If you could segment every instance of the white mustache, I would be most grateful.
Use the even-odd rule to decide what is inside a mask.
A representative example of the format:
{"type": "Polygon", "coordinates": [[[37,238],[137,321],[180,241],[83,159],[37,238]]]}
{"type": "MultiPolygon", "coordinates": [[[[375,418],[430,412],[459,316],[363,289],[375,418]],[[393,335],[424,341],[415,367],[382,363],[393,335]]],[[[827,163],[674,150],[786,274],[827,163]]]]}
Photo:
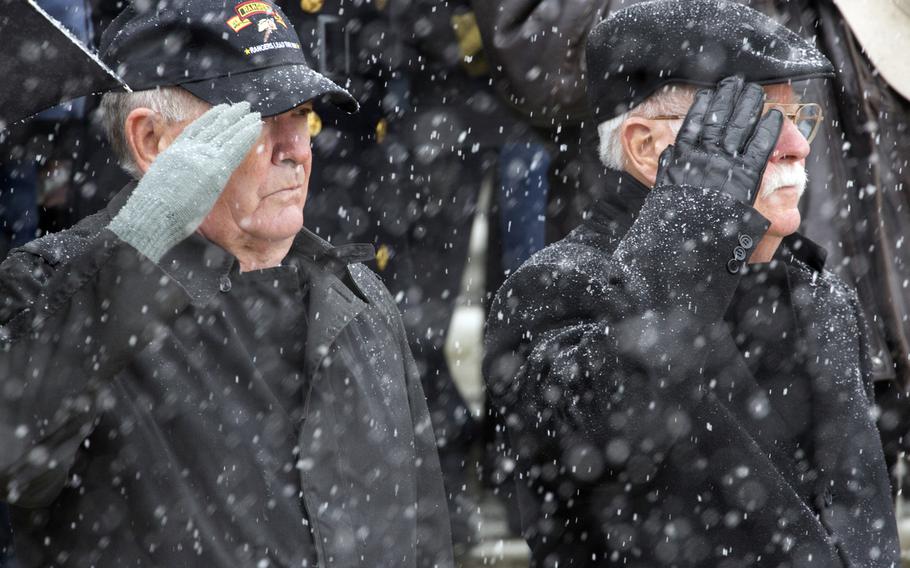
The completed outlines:
{"type": "Polygon", "coordinates": [[[761,197],[766,198],[773,194],[777,190],[788,186],[792,186],[796,188],[800,197],[802,196],[808,181],[808,176],[805,168],[792,164],[786,164],[784,165],[768,165],[764,174],[761,189],[761,197]]]}

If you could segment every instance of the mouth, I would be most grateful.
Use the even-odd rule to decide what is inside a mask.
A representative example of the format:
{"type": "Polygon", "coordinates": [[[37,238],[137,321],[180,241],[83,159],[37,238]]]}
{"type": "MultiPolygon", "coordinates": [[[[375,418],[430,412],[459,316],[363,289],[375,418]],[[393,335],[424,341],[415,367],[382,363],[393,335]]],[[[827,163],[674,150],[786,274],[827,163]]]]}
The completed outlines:
{"type": "Polygon", "coordinates": [[[762,191],[761,196],[762,198],[766,199],[776,194],[781,194],[789,196],[801,197],[804,189],[797,185],[785,185],[783,186],[779,186],[771,190],[766,190],[762,191]]]}
{"type": "Polygon", "coordinates": [[[271,192],[265,195],[265,197],[278,196],[301,191],[303,186],[301,185],[292,186],[283,188],[271,192]]]}

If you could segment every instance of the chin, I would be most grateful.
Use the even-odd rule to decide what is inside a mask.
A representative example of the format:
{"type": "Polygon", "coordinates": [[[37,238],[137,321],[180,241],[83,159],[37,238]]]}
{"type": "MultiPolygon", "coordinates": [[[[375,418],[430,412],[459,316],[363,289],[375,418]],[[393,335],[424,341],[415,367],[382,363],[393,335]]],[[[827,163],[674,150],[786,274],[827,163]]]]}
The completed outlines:
{"type": "Polygon", "coordinates": [[[281,241],[293,238],[303,229],[303,214],[302,209],[292,208],[285,209],[273,215],[265,216],[246,231],[257,238],[272,241],[281,241]]]}
{"type": "Polygon", "coordinates": [[[801,223],[801,216],[797,209],[768,217],[771,222],[771,226],[768,231],[767,235],[779,237],[786,237],[798,231],[801,223]]]}

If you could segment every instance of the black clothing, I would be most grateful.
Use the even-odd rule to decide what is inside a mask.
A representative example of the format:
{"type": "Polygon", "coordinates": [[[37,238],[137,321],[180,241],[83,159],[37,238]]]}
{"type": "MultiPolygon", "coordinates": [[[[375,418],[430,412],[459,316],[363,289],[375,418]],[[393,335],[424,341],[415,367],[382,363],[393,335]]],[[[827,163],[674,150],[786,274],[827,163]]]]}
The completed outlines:
{"type": "Polygon", "coordinates": [[[23,566],[296,566],[452,566],[451,545],[445,499],[433,435],[419,379],[394,302],[375,276],[356,261],[370,256],[370,246],[334,248],[306,231],[300,233],[282,267],[241,274],[234,258],[197,235],[185,240],[154,265],[105,228],[129,193],[124,190],[107,209],[67,231],[46,237],[13,252],[0,269],[1,326],[0,491],[14,507],[16,551],[23,566]]]}
{"type": "MultiPolygon", "coordinates": [[[[485,372],[492,402],[504,413],[516,475],[524,534],[532,549],[532,566],[655,566],[778,565],[784,561],[809,566],[892,566],[899,553],[887,471],[870,409],[872,390],[867,348],[854,293],[822,267],[822,255],[804,238],[789,239],[785,270],[797,334],[784,351],[769,355],[784,360],[792,357],[793,381],[808,387],[811,404],[773,392],[777,378],[754,374],[740,345],[724,320],[730,309],[755,308],[757,297],[743,292],[752,278],[725,269],[732,250],[749,238],[758,243],[769,225],[755,210],[719,192],[691,187],[662,186],[649,192],[627,177],[575,232],[537,254],[505,283],[494,302],[487,326],[485,372]],[[790,450],[807,437],[809,471],[790,450]],[[802,433],[790,423],[798,409],[810,415],[810,422],[802,433]]],[[[737,329],[753,339],[761,328],[761,312],[755,320],[739,319],[737,329]]]]}
{"type": "MultiPolygon", "coordinates": [[[[813,146],[817,148],[807,159],[809,182],[801,204],[803,232],[832,253],[827,265],[857,291],[864,318],[871,328],[868,340],[881,415],[879,422],[889,458],[893,465],[902,451],[910,451],[910,412],[906,411],[910,381],[910,309],[902,283],[910,277],[910,248],[892,245],[910,238],[908,193],[900,188],[910,186],[910,169],[905,164],[910,151],[910,103],[887,85],[866,57],[834,4],[828,1],[780,2],[773,0],[743,2],[785,23],[790,28],[817,45],[838,71],[833,80],[796,83],[804,101],[822,104],[825,118],[813,146]],[[873,133],[867,127],[872,123],[879,126],[873,133]]],[[[547,64],[547,53],[563,54],[563,45],[576,45],[605,12],[634,4],[636,0],[591,0],[555,3],[538,0],[475,0],[475,7],[487,50],[498,65],[494,67],[498,79],[508,78],[506,91],[519,101],[539,102],[535,95],[551,97],[530,108],[538,117],[546,106],[557,109],[555,122],[561,126],[560,142],[567,150],[555,156],[548,216],[548,243],[561,239],[582,221],[582,213],[613,184],[614,172],[605,171],[596,156],[597,138],[592,120],[584,120],[588,137],[573,135],[569,121],[578,122],[588,115],[584,107],[585,63],[582,50],[566,50],[565,59],[547,64]],[[568,113],[568,105],[554,107],[553,94],[572,101],[577,113],[568,113]],[[536,74],[527,73],[539,65],[543,80],[527,81],[536,74]],[[590,18],[575,18],[589,7],[595,15],[590,18]]]]}
{"type": "Polygon", "coordinates": [[[505,99],[518,109],[535,125],[546,128],[552,128],[578,122],[590,114],[583,77],[586,66],[584,49],[586,39],[592,27],[600,21],[607,10],[609,0],[553,1],[535,0],[472,0],[471,4],[477,15],[478,27],[482,36],[495,85],[505,99]]]}
{"type": "MultiPolygon", "coordinates": [[[[745,363],[761,390],[749,403],[751,412],[760,415],[775,413],[780,424],[769,437],[783,456],[790,460],[781,470],[798,494],[808,503],[812,502],[812,483],[815,477],[809,457],[813,454],[811,377],[803,346],[799,345],[799,333],[788,274],[789,259],[794,255],[786,244],[782,244],[771,263],[748,265],[724,319],[745,363]]],[[[795,236],[787,241],[799,243],[801,247],[814,248],[812,244],[795,236]]],[[[709,375],[724,372],[722,363],[711,368],[709,375]]]]}

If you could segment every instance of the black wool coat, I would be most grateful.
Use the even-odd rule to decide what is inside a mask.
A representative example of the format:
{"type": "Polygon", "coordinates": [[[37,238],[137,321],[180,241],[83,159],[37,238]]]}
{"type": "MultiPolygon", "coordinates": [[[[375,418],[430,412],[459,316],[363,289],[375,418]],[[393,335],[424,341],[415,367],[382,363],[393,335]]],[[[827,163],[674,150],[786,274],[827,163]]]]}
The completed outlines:
{"type": "Polygon", "coordinates": [[[373,273],[357,262],[370,251],[333,247],[304,229],[281,267],[240,274],[235,258],[196,235],[179,244],[156,265],[105,228],[129,193],[124,191],[104,210],[68,231],[48,236],[12,253],[0,269],[0,496],[12,505],[17,556],[23,567],[183,566],[453,567],[447,506],[433,432],[420,381],[394,301],[373,273]]]}
{"type": "Polygon", "coordinates": [[[888,477],[872,413],[870,365],[854,292],[821,266],[821,258],[807,240],[790,240],[785,274],[794,330],[766,363],[794,359],[794,383],[804,395],[792,403],[772,386],[776,377],[757,376],[725,316],[740,293],[744,256],[763,236],[770,224],[752,208],[714,190],[691,187],[659,187],[650,191],[627,178],[609,199],[598,204],[589,218],[566,238],[536,254],[503,285],[493,303],[487,325],[484,371],[492,404],[505,420],[524,535],[532,549],[532,566],[737,566],[897,567],[899,551],[888,477]],[[793,460],[788,420],[801,411],[812,418],[801,435],[802,461],[793,460]]]}

